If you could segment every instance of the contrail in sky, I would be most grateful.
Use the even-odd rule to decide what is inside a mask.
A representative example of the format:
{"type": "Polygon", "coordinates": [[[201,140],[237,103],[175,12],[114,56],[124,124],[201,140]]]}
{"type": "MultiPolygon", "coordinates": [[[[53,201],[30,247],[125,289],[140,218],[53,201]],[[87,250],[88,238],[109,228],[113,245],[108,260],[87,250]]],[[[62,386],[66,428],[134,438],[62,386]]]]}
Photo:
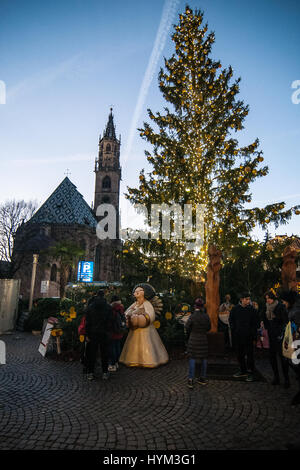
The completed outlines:
{"type": "Polygon", "coordinates": [[[143,109],[147,94],[155,73],[157,65],[166,42],[167,37],[169,32],[180,1],[181,0],[166,0],[163,11],[158,31],[152,51],[139,93],[138,99],[133,116],[124,154],[123,162],[125,163],[130,155],[133,142],[138,124],[139,118],[143,109]]]}
{"type": "Polygon", "coordinates": [[[73,69],[78,61],[82,54],[80,53],[64,61],[42,70],[30,77],[26,78],[22,81],[15,85],[7,91],[7,100],[14,99],[16,96],[30,92],[38,88],[47,87],[58,78],[62,76],[66,73],[73,69]]]}

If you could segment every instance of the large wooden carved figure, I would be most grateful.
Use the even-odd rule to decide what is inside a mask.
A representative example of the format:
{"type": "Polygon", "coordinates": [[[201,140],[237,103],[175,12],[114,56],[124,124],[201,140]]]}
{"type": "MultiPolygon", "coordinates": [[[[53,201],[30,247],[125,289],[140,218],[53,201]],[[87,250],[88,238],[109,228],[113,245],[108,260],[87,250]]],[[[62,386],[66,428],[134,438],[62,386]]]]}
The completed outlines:
{"type": "Polygon", "coordinates": [[[219,286],[220,282],[220,277],[219,272],[221,268],[221,262],[222,252],[215,247],[214,245],[210,245],[208,249],[209,261],[207,272],[207,280],[205,285],[206,295],[206,309],[211,321],[211,332],[216,333],[218,329],[218,314],[220,302],[219,286]]]}

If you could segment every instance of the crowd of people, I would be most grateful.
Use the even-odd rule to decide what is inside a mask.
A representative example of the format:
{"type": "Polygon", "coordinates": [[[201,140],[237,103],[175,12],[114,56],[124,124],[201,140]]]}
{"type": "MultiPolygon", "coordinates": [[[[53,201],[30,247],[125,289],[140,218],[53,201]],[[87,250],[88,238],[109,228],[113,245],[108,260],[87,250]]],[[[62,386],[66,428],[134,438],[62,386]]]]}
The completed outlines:
{"type": "Polygon", "coordinates": [[[299,391],[293,399],[291,404],[296,405],[300,403],[300,359],[296,351],[297,343],[293,349],[294,353],[285,353],[288,349],[286,342],[286,330],[291,327],[291,340],[295,341],[300,340],[300,296],[294,291],[284,291],[277,295],[274,290],[269,290],[264,296],[265,304],[261,310],[257,303],[251,300],[250,294],[246,292],[240,295],[240,302],[234,306],[231,302],[230,294],[225,296],[225,302],[220,306],[219,317],[220,330],[225,332],[225,337],[228,346],[236,349],[240,370],[235,374],[235,378],[244,378],[248,382],[252,382],[254,378],[254,355],[255,347],[269,350],[270,363],[273,373],[272,386],[280,385],[281,380],[280,367],[282,372],[283,384],[285,388],[290,388],[290,380],[289,376],[292,369],[295,373],[299,384],[299,391]]]}
{"type": "MultiPolygon", "coordinates": [[[[284,388],[289,388],[291,369],[296,375],[299,386],[299,390],[292,400],[293,405],[300,405],[300,358],[295,354],[284,354],[288,348],[286,335],[288,331],[293,341],[300,340],[300,296],[294,291],[282,292],[279,297],[271,290],[265,293],[265,304],[261,310],[248,292],[242,292],[238,303],[233,306],[229,293],[225,297],[225,302],[219,307],[219,331],[223,332],[226,346],[236,351],[239,369],[234,375],[234,378],[251,382],[255,381],[255,348],[268,349],[270,362],[273,373],[272,386],[280,385],[282,375],[284,388]]],[[[92,297],[88,304],[85,317],[85,339],[82,357],[88,380],[95,379],[95,366],[99,348],[100,352],[103,379],[107,379],[110,372],[117,372],[119,365],[119,361],[129,366],[155,367],[168,362],[168,355],[153,324],[155,313],[151,300],[156,293],[149,284],[140,284],[133,289],[135,301],[125,312],[120,298],[116,296],[108,304],[103,290],[99,290],[96,296],[92,297]],[[124,343],[126,330],[130,330],[124,343]]],[[[188,388],[194,388],[195,383],[207,386],[208,350],[208,341],[207,334],[211,327],[211,323],[205,307],[205,299],[197,298],[190,316],[185,325],[187,340],[187,356],[189,361],[188,374],[188,388]]]]}
{"type": "Polygon", "coordinates": [[[120,362],[129,367],[142,367],[153,368],[168,362],[168,354],[154,325],[156,310],[160,308],[160,303],[152,286],[147,283],[141,283],[134,287],[132,294],[135,300],[125,312],[120,298],[115,296],[110,304],[105,300],[104,290],[99,290],[96,296],[92,297],[88,303],[85,315],[79,328],[79,334],[84,334],[85,338],[82,353],[82,361],[84,365],[88,380],[93,380],[95,376],[95,367],[99,348],[101,358],[102,378],[106,380],[109,376],[109,372],[117,372],[120,362]],[[124,340],[127,331],[126,342],[124,340]]]}
{"type": "Polygon", "coordinates": [[[105,294],[103,290],[99,290],[98,293],[89,300],[84,320],[85,322],[85,327],[84,331],[85,337],[82,354],[82,362],[86,371],[88,380],[93,380],[95,377],[95,367],[99,348],[100,350],[102,372],[102,378],[106,380],[109,376],[109,371],[117,371],[118,367],[118,363],[121,351],[121,344],[125,331],[125,321],[124,308],[119,297],[114,296],[110,305],[105,298],[105,294]]]}

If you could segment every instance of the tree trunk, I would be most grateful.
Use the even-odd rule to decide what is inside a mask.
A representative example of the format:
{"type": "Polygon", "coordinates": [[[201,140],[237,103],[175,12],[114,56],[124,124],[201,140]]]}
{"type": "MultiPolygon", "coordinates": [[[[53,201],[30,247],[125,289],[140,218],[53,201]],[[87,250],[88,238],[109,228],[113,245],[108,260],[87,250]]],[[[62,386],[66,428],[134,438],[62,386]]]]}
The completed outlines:
{"type": "Polygon", "coordinates": [[[218,315],[220,303],[220,295],[219,291],[220,277],[219,272],[221,268],[221,260],[222,252],[215,247],[214,245],[210,245],[208,249],[209,261],[207,272],[207,280],[205,285],[206,295],[206,309],[211,321],[211,328],[210,332],[215,334],[218,330],[218,315]]]}
{"type": "Polygon", "coordinates": [[[64,298],[65,294],[65,290],[68,278],[69,268],[68,266],[62,266],[60,272],[60,298],[64,298]]]}

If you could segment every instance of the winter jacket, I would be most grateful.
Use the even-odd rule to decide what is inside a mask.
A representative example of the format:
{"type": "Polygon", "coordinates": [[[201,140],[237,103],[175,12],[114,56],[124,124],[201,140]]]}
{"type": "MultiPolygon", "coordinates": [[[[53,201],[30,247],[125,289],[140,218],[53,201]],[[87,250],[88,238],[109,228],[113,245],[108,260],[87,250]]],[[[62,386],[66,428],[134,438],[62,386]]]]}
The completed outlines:
{"type": "Polygon", "coordinates": [[[266,310],[263,314],[263,320],[265,328],[268,330],[269,339],[271,340],[281,341],[286,326],[288,322],[288,313],[284,305],[279,301],[273,312],[274,317],[273,320],[268,320],[266,314],[266,310]]]}
{"type": "Polygon", "coordinates": [[[118,333],[113,331],[114,319],[116,316],[120,315],[124,323],[125,324],[126,324],[126,320],[124,312],[124,307],[120,301],[115,301],[114,303],[113,301],[111,305],[112,309],[112,320],[109,327],[111,340],[112,339],[117,340],[122,338],[124,336],[124,332],[118,333]]]}
{"type": "Polygon", "coordinates": [[[186,330],[189,336],[187,347],[187,353],[190,358],[200,361],[208,357],[208,347],[207,332],[210,330],[211,326],[210,318],[204,309],[199,311],[197,308],[189,318],[186,324],[186,330]]]}
{"type": "Polygon", "coordinates": [[[112,312],[112,308],[103,297],[96,296],[90,300],[87,308],[86,319],[86,335],[92,339],[97,338],[106,339],[108,338],[109,324],[111,320],[112,312]]]}
{"type": "Polygon", "coordinates": [[[233,307],[230,313],[229,320],[231,331],[238,343],[245,343],[256,340],[257,336],[257,330],[259,327],[259,317],[257,312],[252,305],[244,307],[240,303],[233,307]]]}

